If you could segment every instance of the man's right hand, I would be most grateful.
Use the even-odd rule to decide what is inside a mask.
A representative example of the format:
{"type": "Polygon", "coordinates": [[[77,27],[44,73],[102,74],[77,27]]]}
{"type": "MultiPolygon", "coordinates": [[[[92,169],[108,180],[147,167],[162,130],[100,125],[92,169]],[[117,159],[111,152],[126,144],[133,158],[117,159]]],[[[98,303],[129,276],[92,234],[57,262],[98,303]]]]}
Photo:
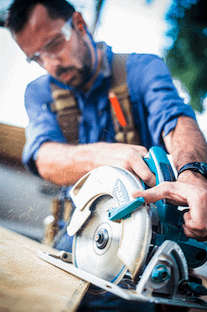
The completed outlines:
{"type": "Polygon", "coordinates": [[[102,166],[118,166],[128,170],[140,178],[150,187],[155,186],[156,182],[155,176],[148,167],[143,158],[148,152],[146,148],[142,146],[114,143],[104,143],[104,142],[74,146],[53,142],[47,142],[41,145],[36,163],[40,175],[45,179],[60,185],[72,185],[78,181],[83,175],[95,168],[102,166]]]}
{"type": "Polygon", "coordinates": [[[155,176],[151,171],[143,159],[143,157],[147,155],[148,151],[146,148],[140,145],[131,145],[118,143],[110,144],[104,143],[100,143],[100,152],[96,154],[95,161],[96,164],[100,164],[97,166],[107,165],[105,166],[110,166],[114,165],[128,170],[143,180],[148,186],[152,187],[156,185],[156,181],[155,176]]]}

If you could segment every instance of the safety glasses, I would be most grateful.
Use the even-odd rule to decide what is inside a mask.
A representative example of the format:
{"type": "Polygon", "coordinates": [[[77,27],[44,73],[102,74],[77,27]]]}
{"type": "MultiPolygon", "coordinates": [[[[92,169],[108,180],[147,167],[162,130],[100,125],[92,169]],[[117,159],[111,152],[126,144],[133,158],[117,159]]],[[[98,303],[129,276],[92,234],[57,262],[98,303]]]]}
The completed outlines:
{"type": "Polygon", "coordinates": [[[34,61],[42,65],[43,61],[43,56],[46,56],[50,58],[55,58],[59,56],[65,47],[66,43],[70,40],[71,36],[72,21],[72,17],[70,17],[66,23],[65,23],[61,29],[59,34],[58,34],[43,46],[40,50],[30,57],[27,57],[27,62],[30,63],[34,61]]]}

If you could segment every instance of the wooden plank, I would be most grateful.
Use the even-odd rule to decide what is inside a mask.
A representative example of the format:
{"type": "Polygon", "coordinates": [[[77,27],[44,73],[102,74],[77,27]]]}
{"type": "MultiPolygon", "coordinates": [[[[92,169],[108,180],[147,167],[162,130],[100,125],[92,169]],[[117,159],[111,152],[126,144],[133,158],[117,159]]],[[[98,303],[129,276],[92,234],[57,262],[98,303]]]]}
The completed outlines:
{"type": "Polygon", "coordinates": [[[25,144],[26,139],[25,138],[25,129],[20,127],[13,126],[0,123],[0,157],[4,159],[7,159],[12,160],[17,162],[21,162],[21,159],[23,148],[25,144]]]}
{"type": "MultiPolygon", "coordinates": [[[[70,274],[51,265],[37,257],[37,251],[40,250],[47,252],[57,253],[57,251],[49,247],[31,240],[25,237],[0,227],[0,311],[9,312],[26,312],[30,311],[35,312],[72,312],[77,310],[79,305],[89,286],[89,283],[85,282],[70,274]]],[[[205,287],[207,284],[207,273],[206,268],[207,264],[193,272],[198,276],[202,276],[205,287]]],[[[204,312],[204,310],[190,309],[189,312],[204,312]]],[[[206,296],[202,299],[206,300],[206,296]]]]}
{"type": "Polygon", "coordinates": [[[71,312],[76,311],[90,284],[70,274],[51,265],[37,257],[37,251],[40,250],[47,252],[57,253],[57,250],[36,242],[25,237],[0,227],[0,311],[11,312],[26,312],[30,311],[35,312],[71,312]]]}

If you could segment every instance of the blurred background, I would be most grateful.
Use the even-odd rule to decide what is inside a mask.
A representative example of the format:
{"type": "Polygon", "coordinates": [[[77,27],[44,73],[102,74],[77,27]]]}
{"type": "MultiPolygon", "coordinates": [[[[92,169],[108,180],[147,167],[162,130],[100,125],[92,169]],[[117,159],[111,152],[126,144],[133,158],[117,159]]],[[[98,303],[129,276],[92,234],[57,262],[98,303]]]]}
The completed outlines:
{"type": "MultiPolygon", "coordinates": [[[[72,0],[71,2],[77,10],[81,12],[96,40],[105,42],[112,47],[115,53],[150,53],[158,55],[163,58],[170,70],[175,84],[186,104],[191,105],[196,113],[201,130],[207,139],[207,99],[206,95],[207,89],[207,0],[201,0],[84,0],[72,0]]],[[[0,121],[0,224],[7,227],[39,240],[41,239],[44,218],[49,214],[51,198],[58,192],[57,188],[27,173],[21,165],[21,151],[24,144],[24,129],[27,125],[28,121],[24,106],[24,94],[26,86],[30,81],[45,73],[37,64],[28,65],[23,53],[13,40],[8,30],[3,27],[7,14],[7,10],[13,0],[0,0],[0,121]]]]}

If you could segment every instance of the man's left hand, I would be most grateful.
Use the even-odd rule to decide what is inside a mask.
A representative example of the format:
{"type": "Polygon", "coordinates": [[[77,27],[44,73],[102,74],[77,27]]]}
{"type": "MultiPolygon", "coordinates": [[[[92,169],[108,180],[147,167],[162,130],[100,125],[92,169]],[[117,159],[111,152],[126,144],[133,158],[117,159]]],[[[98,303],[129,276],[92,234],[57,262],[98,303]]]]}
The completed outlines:
{"type": "Polygon", "coordinates": [[[138,197],[143,196],[146,203],[153,203],[162,199],[167,199],[171,203],[177,206],[187,206],[189,209],[189,211],[183,214],[184,222],[183,228],[186,236],[196,239],[199,241],[207,241],[207,180],[198,173],[190,171],[184,171],[179,177],[178,181],[174,182],[163,182],[156,186],[144,191],[133,191],[133,197],[138,197]]]}

